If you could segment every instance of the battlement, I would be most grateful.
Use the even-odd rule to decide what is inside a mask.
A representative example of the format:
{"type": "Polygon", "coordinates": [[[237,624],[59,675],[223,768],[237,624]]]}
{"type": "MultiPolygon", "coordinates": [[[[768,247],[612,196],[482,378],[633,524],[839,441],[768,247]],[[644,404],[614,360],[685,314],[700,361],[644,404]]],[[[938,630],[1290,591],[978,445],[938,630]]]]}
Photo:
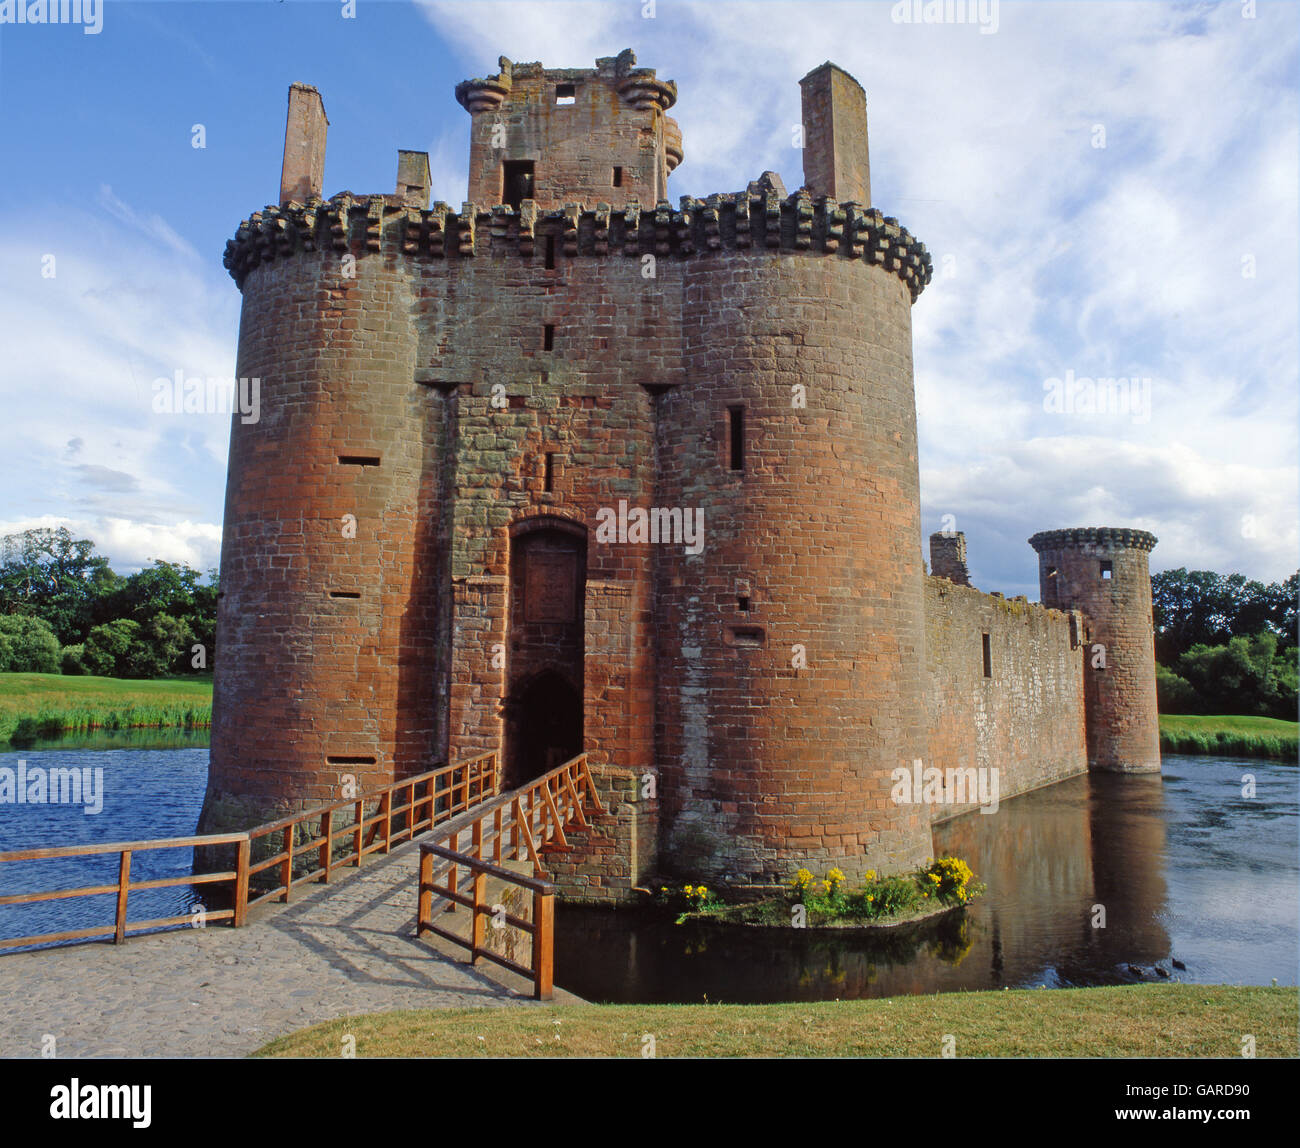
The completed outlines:
{"type": "Polygon", "coordinates": [[[504,56],[498,58],[499,73],[492,76],[463,81],[456,86],[455,95],[458,102],[472,114],[482,111],[496,111],[514,92],[517,83],[521,88],[583,83],[596,78],[615,90],[630,106],[641,109],[654,105],[664,112],[676,103],[677,89],[675,82],[657,80],[655,68],[635,67],[636,57],[632,49],[625,49],[616,57],[597,58],[595,69],[547,69],[539,62],[515,64],[504,56]]]}
{"type": "Polygon", "coordinates": [[[526,202],[518,213],[507,204],[487,208],[467,202],[457,212],[443,202],[423,211],[384,195],[357,197],[344,193],[331,199],[268,206],[242,222],[227,246],[223,263],[239,286],[256,266],[306,251],[329,250],[361,256],[387,249],[417,258],[537,257],[539,245],[550,240],[554,256],[691,258],[719,251],[752,249],[836,255],[893,271],[907,286],[914,302],[931,279],[933,262],[926,248],[892,217],[825,198],[814,201],[805,190],[780,198],[779,181],[766,176],[742,192],[714,194],[703,200],[683,197],[677,210],[664,201],[647,210],[635,203],[616,210],[605,202],[592,206],[576,203],[545,212],[526,202]]]}
{"type": "Polygon", "coordinates": [[[1109,548],[1127,548],[1151,551],[1157,543],[1157,538],[1148,532],[1127,528],[1085,528],[1080,527],[1054,530],[1036,533],[1027,541],[1040,554],[1047,550],[1088,545],[1109,548]]]}

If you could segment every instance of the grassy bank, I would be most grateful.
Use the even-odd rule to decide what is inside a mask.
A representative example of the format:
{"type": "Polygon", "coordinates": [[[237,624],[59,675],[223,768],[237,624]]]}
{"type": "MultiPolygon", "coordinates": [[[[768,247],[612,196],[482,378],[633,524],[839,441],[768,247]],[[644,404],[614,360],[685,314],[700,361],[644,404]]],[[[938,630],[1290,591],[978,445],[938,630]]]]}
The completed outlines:
{"type": "Polygon", "coordinates": [[[1300,723],[1273,718],[1229,715],[1212,716],[1160,714],[1161,751],[1170,753],[1256,757],[1296,760],[1298,751],[1300,723]]]}
{"type": "Polygon", "coordinates": [[[21,673],[0,675],[0,743],[22,744],[35,738],[88,730],[145,727],[207,727],[211,721],[212,674],[153,680],[127,680],[103,677],[21,673]]]}
{"type": "Polygon", "coordinates": [[[354,1035],[358,1057],[641,1057],[643,1036],[653,1035],[657,1057],[938,1057],[945,1033],[954,1036],[957,1057],[1241,1057],[1243,1032],[1255,1035],[1258,1057],[1297,1057],[1296,989],[1171,984],[1106,988],[958,993],[858,1001],[757,1005],[600,1005],[404,1011],[327,1022],[274,1041],[254,1056],[339,1057],[344,1035],[354,1035]]]}

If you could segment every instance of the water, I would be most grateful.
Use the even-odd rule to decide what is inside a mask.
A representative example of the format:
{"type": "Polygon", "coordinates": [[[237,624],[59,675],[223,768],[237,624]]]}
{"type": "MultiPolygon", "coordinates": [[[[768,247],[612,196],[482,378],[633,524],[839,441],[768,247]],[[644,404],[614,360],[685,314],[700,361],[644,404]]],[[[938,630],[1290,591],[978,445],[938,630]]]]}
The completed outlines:
{"type": "MultiPolygon", "coordinates": [[[[1084,776],[1005,802],[996,815],[971,814],[936,827],[936,852],[966,858],[990,890],[968,910],[916,926],[868,936],[789,930],[774,932],[694,924],[679,926],[653,913],[558,906],[556,982],[590,1000],[659,1002],[812,1000],[1013,987],[1116,984],[1156,978],[1157,964],[1179,982],[1296,985],[1299,961],[1296,766],[1281,762],[1168,756],[1163,777],[1084,776]],[[1241,797],[1242,778],[1249,773],[1256,778],[1256,798],[1241,797]],[[1092,927],[1098,904],[1106,909],[1106,928],[1092,927]]],[[[81,737],[0,754],[0,766],[103,768],[104,808],[95,816],[69,805],[0,805],[0,851],[42,846],[192,835],[198,822],[207,774],[206,732],[190,735],[175,749],[171,730],[81,737]]],[[[117,855],[0,864],[0,894],[116,882],[117,855]]],[[[0,908],[0,938],[111,924],[114,898],[104,896],[0,908]]],[[[131,894],[130,917],[150,919],[186,914],[202,892],[188,885],[131,894]]],[[[137,852],[131,872],[139,879],[189,874],[192,849],[137,852]]]]}
{"type": "MultiPolygon", "coordinates": [[[[0,766],[16,770],[23,759],[29,769],[86,768],[103,770],[103,807],[99,813],[87,813],[83,804],[0,804],[0,852],[41,847],[194,835],[200,815],[208,768],[207,732],[141,730],[75,737],[0,753],[0,766]],[[190,748],[144,748],[179,743],[190,748]],[[106,744],[124,748],[97,748],[106,744]]],[[[84,858],[60,858],[0,864],[0,895],[115,883],[118,875],[118,853],[84,858]]],[[[24,905],[0,906],[0,937],[8,938],[113,924],[116,897],[100,895],[24,905]]],[[[188,914],[203,889],[184,885],[132,892],[128,904],[128,920],[148,920],[188,914]]],[[[133,853],[131,879],[140,880],[188,875],[192,871],[193,849],[165,849],[133,853]]]]}
{"type": "Polygon", "coordinates": [[[1077,778],[1003,803],[997,815],[970,814],[935,827],[936,854],[963,856],[989,888],[985,896],[964,912],[884,934],[866,935],[789,930],[771,931],[692,923],[679,926],[655,912],[558,907],[556,983],[590,1000],[629,1002],[757,1002],[859,998],[948,991],[1120,984],[1158,980],[1157,964],[1176,982],[1296,985],[1299,951],[1296,766],[1242,759],[1166,756],[1162,777],[1093,775],[1077,778]],[[1244,774],[1256,778],[1256,798],[1241,797],[1244,774]],[[1105,928],[1095,928],[1096,905],[1105,909],[1105,928]]]}

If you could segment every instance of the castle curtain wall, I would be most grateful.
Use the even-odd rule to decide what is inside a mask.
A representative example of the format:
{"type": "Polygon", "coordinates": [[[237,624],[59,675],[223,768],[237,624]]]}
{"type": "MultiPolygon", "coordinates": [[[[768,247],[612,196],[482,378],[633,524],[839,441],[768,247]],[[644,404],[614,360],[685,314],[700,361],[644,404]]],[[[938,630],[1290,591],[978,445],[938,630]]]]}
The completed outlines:
{"type": "MultiPolygon", "coordinates": [[[[1020,600],[1008,600],[936,577],[925,577],[928,755],[922,765],[942,769],[998,769],[999,801],[1087,771],[1081,618],[1020,600]],[[988,636],[989,676],[985,676],[984,635],[988,636]]],[[[960,804],[939,804],[928,807],[936,821],[979,807],[977,801],[960,804]]]]}

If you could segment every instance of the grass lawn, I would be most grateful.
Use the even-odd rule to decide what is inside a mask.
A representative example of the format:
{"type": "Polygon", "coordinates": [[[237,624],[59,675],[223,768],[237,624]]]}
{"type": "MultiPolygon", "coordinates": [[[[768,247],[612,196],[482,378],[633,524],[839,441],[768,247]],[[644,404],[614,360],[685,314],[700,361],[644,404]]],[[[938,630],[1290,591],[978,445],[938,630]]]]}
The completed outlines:
{"type": "Polygon", "coordinates": [[[394,1012],[327,1022],[273,1041],[253,1055],[285,1057],[338,1057],[344,1034],[355,1036],[357,1057],[641,1057],[644,1034],[653,1035],[658,1057],[938,1057],[945,1034],[954,1036],[957,1057],[1242,1057],[1242,1034],[1255,1035],[1257,1057],[1297,1057],[1297,991],[1293,988],[1205,986],[1168,984],[1079,989],[956,993],[852,1001],[758,1005],[581,1005],[394,1012]]]}
{"type": "Polygon", "coordinates": [[[56,674],[0,673],[0,742],[102,728],[209,726],[211,721],[212,673],[189,677],[148,680],[129,680],[90,676],[68,676],[56,674]]]}
{"type": "Polygon", "coordinates": [[[1273,718],[1231,715],[1213,716],[1161,714],[1159,719],[1161,747],[1164,752],[1184,754],[1218,754],[1230,756],[1247,756],[1295,760],[1298,754],[1300,723],[1273,718]]]}

